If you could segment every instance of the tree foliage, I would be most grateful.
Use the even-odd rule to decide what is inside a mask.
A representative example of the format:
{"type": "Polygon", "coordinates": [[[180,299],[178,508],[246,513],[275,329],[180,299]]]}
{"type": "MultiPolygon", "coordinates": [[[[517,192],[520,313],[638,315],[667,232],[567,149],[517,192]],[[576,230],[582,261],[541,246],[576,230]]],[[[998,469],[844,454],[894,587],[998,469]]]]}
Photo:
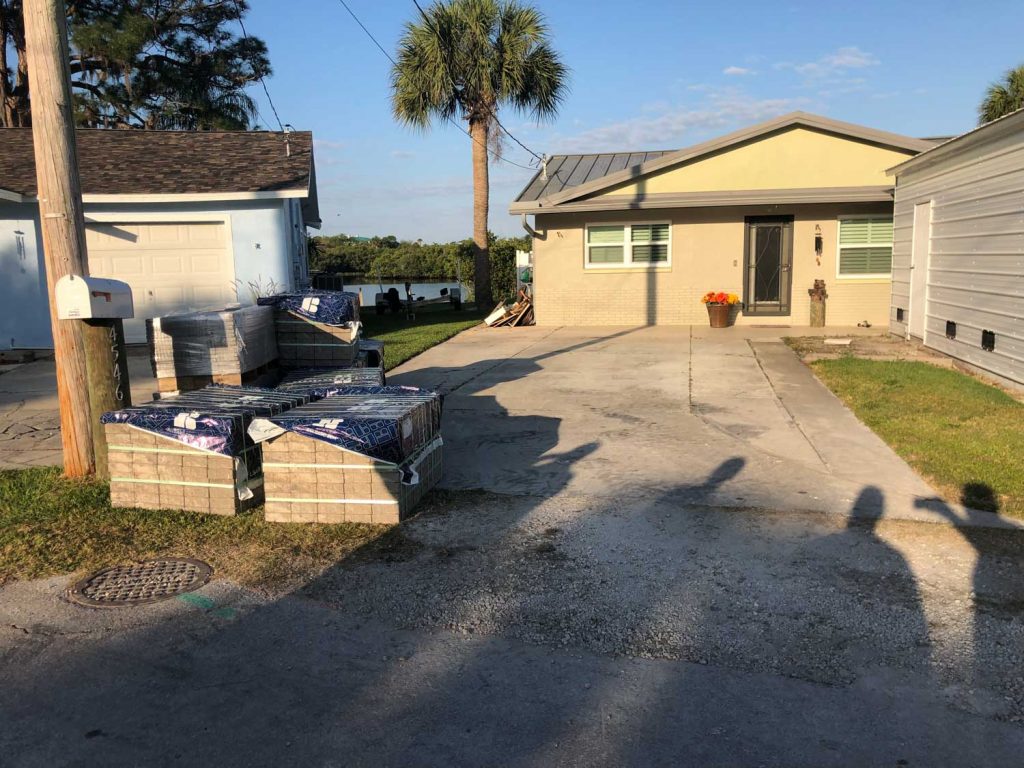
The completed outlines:
{"type": "Polygon", "coordinates": [[[549,42],[547,24],[539,10],[514,0],[437,0],[418,20],[408,23],[399,44],[392,73],[392,104],[396,120],[423,130],[434,121],[467,121],[474,155],[474,239],[477,295],[488,301],[489,269],[487,226],[489,203],[487,147],[498,140],[497,109],[506,106],[540,120],[552,118],[567,91],[568,71],[549,42]]]}
{"type": "MultiPolygon", "coordinates": [[[[255,102],[245,93],[246,86],[271,73],[266,46],[261,40],[240,34],[238,23],[248,9],[247,0],[71,0],[67,5],[72,86],[77,123],[89,127],[204,130],[208,129],[237,130],[250,128],[257,114],[255,102]]],[[[1,124],[26,126],[31,124],[30,92],[24,65],[25,55],[21,0],[0,0],[0,43],[4,44],[0,67],[1,124]]]]}
{"type": "Polygon", "coordinates": [[[1012,112],[1024,107],[1024,64],[1006,72],[1002,81],[991,84],[988,88],[979,109],[979,124],[990,122],[1012,112]]]}
{"type": "MultiPolygon", "coordinates": [[[[364,238],[342,235],[312,237],[314,248],[310,250],[310,269],[317,272],[364,275],[371,280],[379,278],[385,281],[412,279],[460,280],[465,283],[473,283],[475,278],[473,240],[467,240],[444,243],[424,243],[420,241],[400,241],[393,236],[364,238]]],[[[493,297],[502,298],[512,295],[515,284],[515,251],[530,249],[530,238],[498,238],[489,232],[490,284],[493,297]]]]}

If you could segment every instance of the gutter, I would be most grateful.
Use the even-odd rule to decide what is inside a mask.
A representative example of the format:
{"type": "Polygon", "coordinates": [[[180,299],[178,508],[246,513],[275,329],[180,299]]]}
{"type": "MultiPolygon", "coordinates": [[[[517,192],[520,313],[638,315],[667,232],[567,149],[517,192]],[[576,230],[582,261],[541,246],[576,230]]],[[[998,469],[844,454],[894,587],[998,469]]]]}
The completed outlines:
{"type": "Polygon", "coordinates": [[[528,221],[526,213],[521,213],[521,225],[526,232],[533,238],[542,240],[546,239],[546,233],[542,234],[533,228],[528,221]]]}

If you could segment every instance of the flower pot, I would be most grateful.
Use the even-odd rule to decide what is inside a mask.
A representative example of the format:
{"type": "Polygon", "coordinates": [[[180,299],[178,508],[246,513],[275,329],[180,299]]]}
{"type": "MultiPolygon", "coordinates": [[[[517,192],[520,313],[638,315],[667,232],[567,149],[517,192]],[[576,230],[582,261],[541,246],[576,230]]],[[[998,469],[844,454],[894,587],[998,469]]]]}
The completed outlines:
{"type": "Polygon", "coordinates": [[[708,303],[706,305],[708,312],[711,328],[725,328],[729,326],[729,320],[731,312],[731,305],[727,304],[722,304],[708,303]]]}

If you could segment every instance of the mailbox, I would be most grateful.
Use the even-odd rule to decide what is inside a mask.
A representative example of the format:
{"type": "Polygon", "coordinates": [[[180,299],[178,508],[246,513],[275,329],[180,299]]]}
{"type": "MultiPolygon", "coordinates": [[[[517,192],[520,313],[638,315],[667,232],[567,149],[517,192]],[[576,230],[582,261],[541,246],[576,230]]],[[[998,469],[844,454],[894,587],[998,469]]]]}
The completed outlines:
{"type": "Polygon", "coordinates": [[[134,314],[131,286],[121,281],[103,278],[66,275],[57,281],[55,292],[58,319],[99,319],[132,318],[134,314]]]}

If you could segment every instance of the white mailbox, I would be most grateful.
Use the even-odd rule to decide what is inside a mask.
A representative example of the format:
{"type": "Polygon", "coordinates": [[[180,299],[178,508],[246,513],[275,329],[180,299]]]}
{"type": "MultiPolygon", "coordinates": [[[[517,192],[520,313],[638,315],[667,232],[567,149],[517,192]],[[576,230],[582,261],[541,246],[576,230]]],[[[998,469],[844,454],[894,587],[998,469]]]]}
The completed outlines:
{"type": "Polygon", "coordinates": [[[121,281],[103,278],[67,275],[59,279],[55,287],[55,293],[58,319],[93,319],[132,318],[134,314],[131,286],[121,281]]]}

